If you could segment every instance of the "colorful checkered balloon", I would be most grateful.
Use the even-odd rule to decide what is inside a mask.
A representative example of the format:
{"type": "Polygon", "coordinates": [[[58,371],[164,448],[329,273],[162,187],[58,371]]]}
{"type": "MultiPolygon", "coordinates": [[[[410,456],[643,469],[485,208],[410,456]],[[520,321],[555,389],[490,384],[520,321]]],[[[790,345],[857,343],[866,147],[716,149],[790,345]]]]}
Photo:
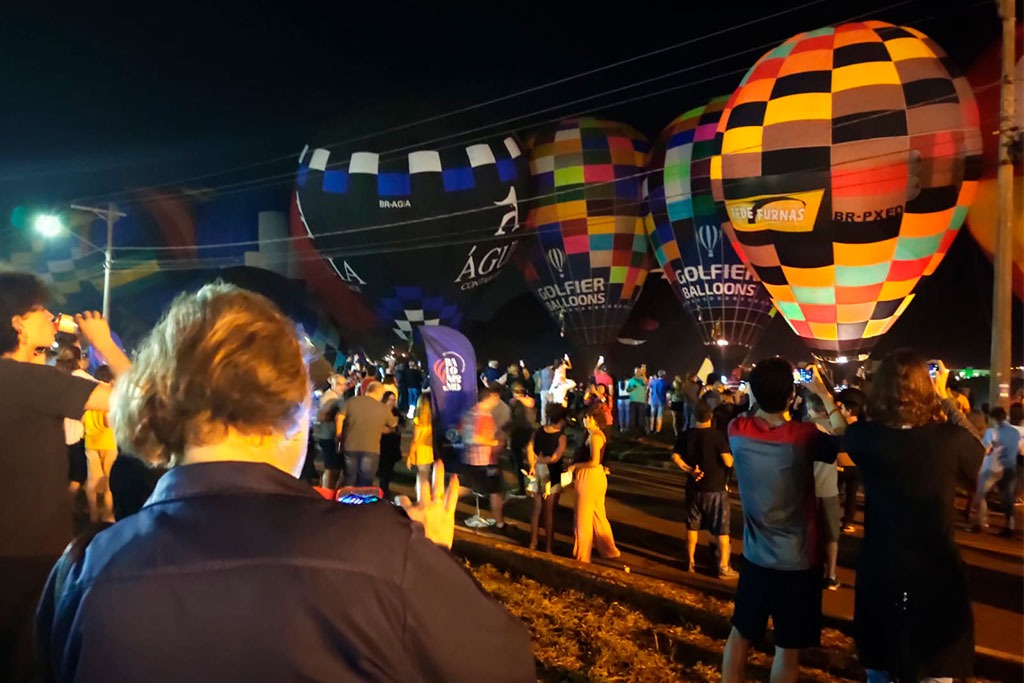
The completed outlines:
{"type": "Polygon", "coordinates": [[[643,221],[642,179],[650,146],[641,134],[624,124],[591,118],[579,118],[562,121],[555,128],[540,133],[532,140],[529,157],[535,197],[525,223],[535,230],[538,242],[532,259],[524,264],[524,273],[542,303],[570,337],[587,346],[602,344],[614,339],[638,297],[651,266],[643,221]]]}
{"type": "Polygon", "coordinates": [[[716,148],[716,130],[728,97],[720,97],[680,115],[663,131],[653,154],[646,183],[647,208],[646,227],[652,249],[682,305],[695,319],[707,345],[748,349],[756,342],[774,310],[765,290],[743,263],[722,231],[721,220],[724,213],[711,194],[710,163],[716,148]]]}
{"type": "Polygon", "coordinates": [[[748,73],[725,107],[718,129],[720,152],[711,162],[712,188],[716,199],[725,203],[728,220],[723,226],[741,256],[754,269],[782,316],[817,355],[824,358],[865,356],[911,302],[922,279],[932,274],[949,248],[967,213],[981,169],[977,106],[967,82],[936,43],[915,29],[871,21],[824,28],[795,36],[762,57],[748,73]]]}

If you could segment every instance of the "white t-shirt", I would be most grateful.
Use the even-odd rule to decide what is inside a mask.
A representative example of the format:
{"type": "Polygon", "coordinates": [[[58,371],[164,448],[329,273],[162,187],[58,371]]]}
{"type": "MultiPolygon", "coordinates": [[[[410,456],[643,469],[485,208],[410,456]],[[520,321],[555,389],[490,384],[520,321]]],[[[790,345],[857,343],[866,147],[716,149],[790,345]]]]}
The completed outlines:
{"type": "Polygon", "coordinates": [[[827,498],[839,496],[838,485],[838,471],[836,463],[813,462],[814,470],[815,492],[816,496],[820,498],[827,498]]]}
{"type": "MultiPolygon", "coordinates": [[[[84,424],[79,420],[64,418],[64,424],[65,440],[67,445],[73,445],[84,439],[84,424]]],[[[89,373],[81,369],[77,369],[70,373],[74,376],[96,381],[89,373]]]]}
{"type": "Polygon", "coordinates": [[[998,431],[994,428],[989,427],[985,432],[983,436],[982,444],[987,450],[982,462],[980,472],[983,477],[985,473],[994,474],[999,474],[1003,472],[1003,464],[1000,456],[1001,450],[998,437],[998,431]]]}
{"type": "MultiPolygon", "coordinates": [[[[839,496],[838,485],[838,468],[836,463],[817,462],[813,463],[815,490],[815,495],[819,498],[828,498],[839,496]]],[[[818,429],[824,433],[831,433],[819,424],[818,429]]]]}

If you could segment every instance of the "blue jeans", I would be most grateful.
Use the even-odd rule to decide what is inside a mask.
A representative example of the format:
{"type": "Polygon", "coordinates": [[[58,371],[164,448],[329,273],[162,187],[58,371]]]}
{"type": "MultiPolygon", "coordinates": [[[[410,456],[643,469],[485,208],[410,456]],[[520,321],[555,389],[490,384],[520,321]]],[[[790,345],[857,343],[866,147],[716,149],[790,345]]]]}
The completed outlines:
{"type": "MultiPolygon", "coordinates": [[[[867,669],[867,683],[891,683],[892,677],[888,672],[870,669],[867,669]]],[[[942,677],[940,678],[932,677],[920,679],[919,683],[953,683],[953,677],[942,677]]]]}
{"type": "Polygon", "coordinates": [[[344,453],[345,467],[344,486],[372,486],[379,466],[380,454],[361,451],[347,451],[344,453]]]}
{"type": "Polygon", "coordinates": [[[1002,503],[1007,519],[1007,528],[1012,530],[1015,526],[1015,482],[1017,474],[1015,467],[1008,467],[1004,466],[1002,473],[995,473],[983,468],[979,474],[976,496],[978,508],[977,523],[982,526],[986,526],[988,522],[988,507],[986,498],[988,493],[994,486],[998,486],[1000,490],[1002,503]]]}
{"type": "Polygon", "coordinates": [[[420,393],[420,389],[416,387],[411,387],[407,389],[408,401],[408,406],[415,407],[417,404],[420,393]]]}

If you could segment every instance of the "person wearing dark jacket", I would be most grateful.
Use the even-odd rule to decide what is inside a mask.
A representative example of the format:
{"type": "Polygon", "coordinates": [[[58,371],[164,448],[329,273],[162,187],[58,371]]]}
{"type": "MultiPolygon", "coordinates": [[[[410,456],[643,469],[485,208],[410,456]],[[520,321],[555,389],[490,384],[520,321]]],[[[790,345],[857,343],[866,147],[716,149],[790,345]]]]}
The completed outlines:
{"type": "Polygon", "coordinates": [[[946,371],[937,378],[934,388],[924,359],[905,348],[887,355],[876,372],[867,398],[867,421],[858,421],[845,432],[845,447],[860,472],[865,492],[864,536],[857,566],[854,617],[854,636],[860,661],[868,671],[868,682],[968,679],[972,674],[974,650],[974,622],[968,594],[966,569],[954,539],[953,511],[957,480],[970,480],[980,468],[984,448],[972,433],[959,425],[957,404],[945,400],[946,371]]]}
{"type": "Polygon", "coordinates": [[[292,323],[266,298],[228,285],[215,284],[178,298],[139,349],[134,366],[118,384],[111,411],[119,440],[134,454],[171,465],[142,509],[94,536],[85,552],[74,546],[51,574],[39,612],[38,631],[47,681],[104,681],[477,681],[485,671],[489,681],[536,681],[535,666],[527,630],[484,593],[450,552],[458,487],[455,476],[446,491],[440,464],[418,503],[346,505],[326,499],[299,478],[311,411],[308,372],[292,323]]]}

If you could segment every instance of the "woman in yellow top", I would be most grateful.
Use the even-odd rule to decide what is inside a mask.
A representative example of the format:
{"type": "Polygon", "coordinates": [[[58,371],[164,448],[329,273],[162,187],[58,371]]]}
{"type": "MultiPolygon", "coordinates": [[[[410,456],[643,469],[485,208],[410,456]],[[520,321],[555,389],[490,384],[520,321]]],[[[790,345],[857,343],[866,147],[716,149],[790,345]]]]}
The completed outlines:
{"type": "MultiPolygon", "coordinates": [[[[109,488],[109,475],[114,461],[118,455],[116,440],[109,419],[109,413],[104,411],[86,410],[83,417],[85,449],[87,464],[86,492],[91,522],[114,522],[112,495],[109,488]]],[[[93,375],[97,380],[112,383],[114,377],[108,366],[100,366],[93,375]]]]}
{"type": "Polygon", "coordinates": [[[417,483],[420,487],[429,485],[430,474],[434,461],[431,396],[429,392],[424,392],[419,396],[415,411],[413,436],[406,462],[407,467],[417,475],[417,483]]]}

